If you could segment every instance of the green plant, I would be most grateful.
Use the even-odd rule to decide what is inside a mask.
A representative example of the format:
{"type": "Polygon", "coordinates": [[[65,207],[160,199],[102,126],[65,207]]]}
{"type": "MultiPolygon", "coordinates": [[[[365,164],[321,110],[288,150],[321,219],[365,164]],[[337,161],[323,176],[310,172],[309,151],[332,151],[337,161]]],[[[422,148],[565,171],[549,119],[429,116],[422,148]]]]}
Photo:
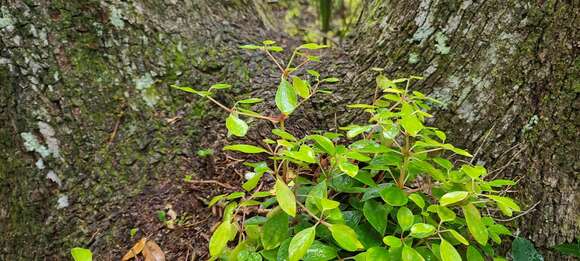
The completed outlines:
{"type": "Polygon", "coordinates": [[[83,248],[77,247],[71,249],[71,254],[74,260],[77,261],[92,261],[92,254],[91,250],[83,248]]]}
{"type": "Polygon", "coordinates": [[[309,51],[326,47],[318,44],[306,44],[298,47],[284,67],[270,52],[283,50],[272,41],[264,41],[262,45],[246,45],[241,48],[264,51],[280,70],[280,80],[274,101],[281,114],[274,116],[265,116],[251,110],[250,105],[262,101],[261,97],[239,100],[230,108],[214,100],[212,96],[215,90],[232,87],[226,84],[217,84],[204,91],[186,87],[173,87],[208,98],[229,113],[225,124],[230,134],[243,137],[250,127],[240,116],[269,120],[275,125],[272,137],[264,140],[262,145],[241,144],[227,145],[224,150],[267,156],[264,161],[246,164],[254,173],[242,186],[244,190],[214,197],[209,204],[223,203],[225,207],[222,221],[214,231],[209,244],[211,259],[236,260],[326,260],[343,259],[366,260],[461,260],[462,256],[470,260],[483,260],[484,256],[496,257],[492,245],[501,243],[501,235],[512,235],[506,227],[495,222],[496,209],[508,217],[521,208],[499,188],[515,185],[514,181],[490,178],[483,166],[473,165],[458,158],[452,163],[451,156],[472,157],[470,153],[446,142],[446,135],[443,131],[424,125],[431,105],[439,102],[409,88],[413,80],[421,79],[416,77],[391,80],[379,73],[375,98],[371,104],[351,104],[347,108],[365,111],[369,116],[368,124],[343,126],[345,133],[325,132],[297,137],[286,130],[285,121],[297,108],[320,90],[322,84],[337,82],[336,78],[321,79],[319,72],[308,70],[309,79],[299,75],[306,64],[319,59],[309,51]],[[268,184],[262,179],[264,175],[272,175],[276,184],[268,184]],[[302,57],[302,61],[294,66],[295,57],[302,57]],[[230,242],[236,247],[228,248],[230,242]]]}

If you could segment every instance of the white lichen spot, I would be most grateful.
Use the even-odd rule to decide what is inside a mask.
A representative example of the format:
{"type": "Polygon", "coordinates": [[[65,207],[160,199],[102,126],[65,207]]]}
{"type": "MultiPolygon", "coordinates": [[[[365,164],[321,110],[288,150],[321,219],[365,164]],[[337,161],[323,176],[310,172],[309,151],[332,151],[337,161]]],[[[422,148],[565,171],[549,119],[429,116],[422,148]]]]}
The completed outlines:
{"type": "Polygon", "coordinates": [[[2,17],[0,17],[0,29],[4,29],[5,28],[9,31],[13,31],[14,29],[14,21],[8,10],[6,6],[2,6],[2,7],[0,10],[2,17]]]}
{"type": "Polygon", "coordinates": [[[450,50],[450,48],[447,44],[448,37],[444,34],[441,32],[439,32],[435,35],[437,44],[435,45],[436,49],[437,52],[441,54],[448,54],[450,50]]]}
{"type": "Polygon", "coordinates": [[[537,115],[533,115],[530,119],[522,129],[521,132],[524,133],[525,133],[533,129],[534,126],[538,124],[539,120],[539,117],[537,115]]]}
{"type": "Polygon", "coordinates": [[[253,178],[256,174],[255,172],[248,172],[244,174],[244,178],[247,180],[249,180],[253,178]]]}
{"type": "Polygon", "coordinates": [[[57,203],[57,209],[60,209],[65,208],[69,206],[69,201],[68,196],[64,195],[62,195],[58,198],[57,203]]]}
{"type": "Polygon", "coordinates": [[[24,141],[23,145],[27,151],[35,152],[39,153],[42,158],[48,157],[51,153],[51,151],[45,146],[41,144],[35,135],[29,132],[25,132],[20,134],[22,138],[24,141]]]}
{"type": "Polygon", "coordinates": [[[59,141],[55,137],[55,132],[53,128],[48,124],[44,122],[39,121],[38,124],[39,130],[40,132],[43,136],[46,142],[48,148],[55,158],[59,158],[60,156],[59,141]]]}
{"type": "Polygon", "coordinates": [[[112,25],[116,27],[115,28],[119,29],[123,29],[124,27],[124,22],[122,18],[122,14],[121,11],[114,6],[110,6],[109,8],[110,12],[110,16],[109,19],[112,25]]]}
{"type": "Polygon", "coordinates": [[[47,173],[46,178],[53,182],[57,184],[60,189],[62,186],[62,182],[60,178],[58,177],[54,171],[51,170],[47,173]]]}
{"type": "Polygon", "coordinates": [[[418,27],[413,36],[412,35],[412,40],[417,42],[421,42],[431,35],[435,29],[432,27],[433,15],[430,11],[431,0],[423,0],[420,4],[418,13],[415,18],[415,23],[418,27]]]}
{"type": "Polygon", "coordinates": [[[143,99],[149,107],[152,107],[156,105],[160,99],[160,97],[157,91],[154,86],[155,81],[153,79],[150,73],[146,73],[146,74],[138,79],[135,80],[136,88],[137,90],[141,91],[141,94],[143,99]]]}
{"type": "Polygon", "coordinates": [[[38,159],[35,164],[35,165],[37,168],[37,169],[41,170],[45,168],[44,162],[43,159],[38,159]]]}
{"type": "Polygon", "coordinates": [[[416,53],[412,52],[409,54],[408,61],[411,64],[415,64],[419,62],[419,55],[416,53]]]}

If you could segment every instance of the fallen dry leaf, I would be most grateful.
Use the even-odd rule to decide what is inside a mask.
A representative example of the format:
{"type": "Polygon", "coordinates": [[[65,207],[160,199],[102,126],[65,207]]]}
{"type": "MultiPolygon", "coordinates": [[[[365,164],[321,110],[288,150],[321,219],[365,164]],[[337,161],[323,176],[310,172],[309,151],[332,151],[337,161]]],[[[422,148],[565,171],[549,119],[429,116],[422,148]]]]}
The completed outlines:
{"type": "Polygon", "coordinates": [[[161,249],[154,241],[150,240],[148,241],[147,241],[143,250],[143,256],[145,257],[145,261],[166,261],[164,253],[161,249]]]}
{"type": "Polygon", "coordinates": [[[125,254],[121,260],[124,261],[126,261],[130,259],[135,257],[137,255],[142,252],[146,244],[147,239],[146,238],[142,238],[125,254]]]}

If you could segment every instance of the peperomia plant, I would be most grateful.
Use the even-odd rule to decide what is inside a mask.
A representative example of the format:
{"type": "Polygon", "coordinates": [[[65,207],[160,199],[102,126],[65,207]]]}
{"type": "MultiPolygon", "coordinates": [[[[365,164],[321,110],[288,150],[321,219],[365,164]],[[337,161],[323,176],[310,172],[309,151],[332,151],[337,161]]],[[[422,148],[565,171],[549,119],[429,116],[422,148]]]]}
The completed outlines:
{"type": "Polygon", "coordinates": [[[224,150],[264,155],[264,161],[244,164],[252,170],[246,174],[247,181],[241,186],[244,190],[214,197],[209,204],[211,206],[219,202],[225,206],[223,218],[210,239],[209,248],[211,259],[234,260],[406,260],[484,260],[484,256],[501,259],[494,251],[493,245],[501,244],[501,235],[511,235],[510,230],[494,220],[498,210],[508,217],[521,208],[500,188],[515,185],[514,181],[491,178],[484,167],[464,161],[461,157],[471,158],[471,154],[446,142],[446,134],[438,128],[425,126],[425,118],[433,117],[428,112],[438,101],[410,89],[411,82],[421,77],[413,77],[391,80],[379,73],[375,98],[370,104],[351,104],[348,108],[363,111],[369,115],[367,124],[345,126],[344,133],[324,132],[298,137],[286,131],[284,122],[299,106],[320,91],[323,84],[337,82],[336,78],[320,78],[320,73],[308,69],[305,77],[301,70],[310,62],[320,60],[310,51],[326,47],[318,44],[306,44],[295,49],[285,66],[271,53],[284,50],[272,41],[264,41],[262,45],[246,45],[241,48],[263,51],[274,61],[281,74],[274,102],[281,113],[277,116],[265,116],[251,110],[251,106],[263,99],[253,98],[240,100],[230,108],[212,98],[213,91],[231,87],[226,84],[217,84],[204,91],[178,86],[173,87],[205,97],[230,113],[226,120],[226,126],[230,134],[242,137],[248,132],[248,125],[240,116],[262,119],[275,123],[271,138],[264,139],[262,145],[238,144],[226,146],[224,150]],[[267,182],[266,175],[270,175],[275,182],[267,182]],[[303,59],[295,66],[295,59],[303,59]]]}

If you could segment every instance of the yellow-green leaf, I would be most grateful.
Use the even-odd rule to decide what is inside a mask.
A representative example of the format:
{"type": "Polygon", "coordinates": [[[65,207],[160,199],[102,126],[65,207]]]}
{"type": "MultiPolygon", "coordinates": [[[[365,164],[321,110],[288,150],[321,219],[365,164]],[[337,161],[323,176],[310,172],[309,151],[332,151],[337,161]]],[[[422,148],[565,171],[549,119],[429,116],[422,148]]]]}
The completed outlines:
{"type": "Polygon", "coordinates": [[[425,260],[416,250],[411,247],[407,245],[406,244],[403,248],[401,258],[402,256],[402,261],[425,261],[425,260]]]}
{"type": "Polygon", "coordinates": [[[297,97],[293,87],[286,79],[282,79],[278,87],[275,98],[275,102],[279,110],[283,113],[287,115],[293,112],[297,105],[297,97]]]}
{"type": "Polygon", "coordinates": [[[246,122],[238,118],[237,114],[232,113],[227,117],[226,122],[226,127],[231,134],[236,136],[241,137],[245,136],[248,130],[248,126],[246,122]]]}
{"type": "Polygon", "coordinates": [[[363,248],[363,246],[359,240],[358,240],[356,232],[348,226],[344,224],[332,224],[328,226],[328,227],[333,237],[341,248],[351,252],[363,248]]]}
{"type": "Polygon", "coordinates": [[[252,154],[267,152],[266,150],[260,147],[255,146],[251,145],[243,144],[238,144],[234,145],[225,146],[223,149],[224,150],[228,150],[237,151],[245,153],[252,154]]]}
{"type": "Polygon", "coordinates": [[[92,261],[92,254],[91,250],[83,248],[76,247],[71,249],[71,254],[73,257],[74,261],[92,261]]]}
{"type": "Polygon", "coordinates": [[[339,164],[339,169],[344,172],[351,177],[355,177],[357,174],[359,169],[357,165],[351,163],[345,160],[342,160],[339,164]]]}
{"type": "Polygon", "coordinates": [[[417,223],[412,226],[410,235],[416,238],[424,238],[430,236],[435,233],[436,229],[433,225],[428,224],[424,223],[417,223]]]}
{"type": "Polygon", "coordinates": [[[406,207],[400,207],[398,211],[396,217],[397,215],[397,219],[398,223],[404,232],[405,231],[407,230],[413,225],[414,221],[414,216],[410,209],[406,207]]]}
{"type": "Polygon", "coordinates": [[[294,193],[290,189],[282,180],[278,178],[275,184],[276,198],[280,207],[289,215],[293,217],[296,215],[296,201],[294,193]]]}
{"type": "Polygon", "coordinates": [[[223,221],[217,228],[212,235],[210,239],[209,246],[209,250],[212,257],[220,255],[227,245],[228,241],[232,240],[232,235],[235,230],[236,230],[235,226],[228,221],[223,221]]]}
{"type": "Polygon", "coordinates": [[[312,226],[301,231],[296,234],[291,241],[288,249],[289,255],[289,261],[297,261],[301,259],[306,253],[312,244],[315,238],[315,232],[316,234],[315,226],[312,226]]]}
{"type": "Polygon", "coordinates": [[[310,94],[310,89],[307,82],[298,77],[293,77],[292,82],[292,84],[296,92],[299,96],[303,98],[307,98],[310,94]]]}
{"type": "Polygon", "coordinates": [[[460,255],[457,251],[453,246],[453,245],[446,241],[447,240],[443,240],[441,241],[440,250],[440,255],[442,259],[442,261],[460,261],[462,260],[460,255]]]}
{"type": "Polygon", "coordinates": [[[469,231],[478,243],[484,246],[487,244],[488,237],[488,233],[487,229],[483,223],[480,214],[478,210],[474,205],[470,203],[462,207],[463,211],[469,231]]]}
{"type": "Polygon", "coordinates": [[[454,237],[461,243],[465,245],[469,245],[469,243],[461,234],[456,231],[452,229],[448,229],[447,233],[448,232],[454,237]]]}
{"type": "Polygon", "coordinates": [[[465,199],[470,194],[466,191],[455,191],[447,193],[440,198],[440,202],[441,206],[445,206],[456,203],[465,199]]]}

